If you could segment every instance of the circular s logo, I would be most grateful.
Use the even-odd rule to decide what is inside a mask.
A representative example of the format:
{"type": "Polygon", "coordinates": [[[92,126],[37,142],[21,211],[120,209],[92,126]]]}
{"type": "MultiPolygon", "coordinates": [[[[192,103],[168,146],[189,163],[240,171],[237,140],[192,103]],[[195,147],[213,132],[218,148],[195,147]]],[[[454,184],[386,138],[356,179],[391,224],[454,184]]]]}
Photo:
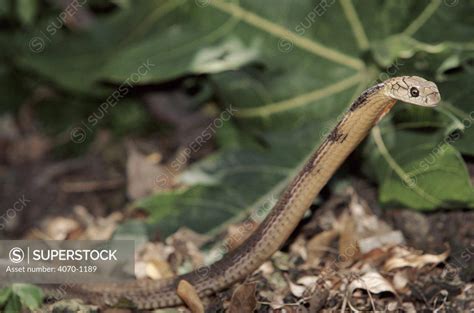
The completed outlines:
{"type": "Polygon", "coordinates": [[[23,261],[25,255],[24,251],[21,248],[15,247],[11,249],[9,253],[9,258],[11,262],[15,263],[19,263],[23,261]]]}

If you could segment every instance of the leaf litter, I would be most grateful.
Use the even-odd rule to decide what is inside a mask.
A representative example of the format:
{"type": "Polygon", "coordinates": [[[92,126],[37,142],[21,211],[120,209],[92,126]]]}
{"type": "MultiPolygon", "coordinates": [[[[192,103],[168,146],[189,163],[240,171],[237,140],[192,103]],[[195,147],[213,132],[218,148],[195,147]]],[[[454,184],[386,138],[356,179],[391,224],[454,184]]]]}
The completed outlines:
{"type": "MultiPolygon", "coordinates": [[[[305,223],[320,230],[307,237],[300,233],[244,282],[235,285],[211,298],[199,298],[187,282],[180,283],[180,294],[191,312],[202,312],[204,307],[233,312],[328,312],[347,310],[357,312],[362,311],[413,312],[423,309],[457,309],[467,306],[472,295],[472,283],[460,289],[458,273],[448,272],[447,264],[450,253],[450,248],[439,254],[427,253],[408,246],[402,233],[373,213],[365,200],[353,188],[348,188],[340,212],[335,212],[330,205],[319,209],[329,211],[316,213],[305,223]],[[327,217],[321,219],[321,214],[327,217]]],[[[162,242],[148,241],[137,248],[136,261],[136,278],[157,280],[186,272],[204,265],[210,260],[208,245],[224,242],[235,235],[236,224],[225,233],[215,238],[199,234],[187,228],[182,228],[162,242]]],[[[52,219],[45,222],[43,227],[32,232],[31,236],[51,233],[51,228],[60,230],[53,232],[65,237],[88,238],[97,235],[97,226],[107,230],[110,237],[124,217],[114,214],[96,221],[82,208],[75,208],[74,217],[52,219]]],[[[182,309],[167,309],[166,312],[177,312],[182,309]]]]}

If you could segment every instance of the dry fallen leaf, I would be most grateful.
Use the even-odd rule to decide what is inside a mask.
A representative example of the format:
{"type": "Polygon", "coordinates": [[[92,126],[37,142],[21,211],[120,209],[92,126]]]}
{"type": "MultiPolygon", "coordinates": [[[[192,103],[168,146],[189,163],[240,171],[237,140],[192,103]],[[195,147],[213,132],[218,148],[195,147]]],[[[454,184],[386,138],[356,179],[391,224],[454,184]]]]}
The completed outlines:
{"type": "Polygon", "coordinates": [[[316,276],[304,276],[300,278],[297,281],[298,284],[301,285],[308,287],[314,286],[317,282],[318,281],[318,277],[316,276]]]}
{"type": "Polygon", "coordinates": [[[307,288],[298,284],[296,284],[292,282],[288,278],[288,282],[291,293],[296,297],[299,298],[303,297],[303,295],[305,291],[307,288]]]}
{"type": "Polygon", "coordinates": [[[411,313],[416,313],[417,311],[413,303],[407,302],[402,304],[402,312],[411,313]]]}
{"type": "Polygon", "coordinates": [[[58,217],[47,219],[41,223],[45,226],[42,228],[49,237],[54,240],[65,240],[70,233],[80,228],[80,224],[75,220],[69,218],[58,216],[58,217]]]}
{"type": "Polygon", "coordinates": [[[357,243],[358,239],[356,231],[356,223],[353,218],[349,214],[345,213],[341,218],[339,224],[340,233],[339,246],[339,259],[338,266],[342,267],[346,267],[350,265],[357,257],[359,255],[359,251],[357,243]]]}
{"type": "Polygon", "coordinates": [[[382,234],[375,235],[367,238],[363,238],[358,241],[358,245],[360,250],[363,254],[367,253],[375,249],[390,246],[398,245],[404,243],[404,238],[403,234],[399,231],[390,231],[390,232],[382,234]]]}
{"type": "Polygon", "coordinates": [[[123,213],[116,211],[105,217],[96,217],[89,213],[85,207],[79,205],[74,207],[74,214],[77,219],[86,227],[80,238],[86,240],[88,239],[93,240],[109,240],[116,229],[118,225],[123,219],[123,213]]]}
{"type": "Polygon", "coordinates": [[[406,287],[408,284],[409,280],[405,271],[400,271],[396,273],[395,274],[392,280],[393,285],[396,290],[400,292],[404,292],[406,291],[406,287]]]}
{"type": "Polygon", "coordinates": [[[171,235],[166,239],[166,243],[169,245],[174,245],[175,241],[184,242],[192,242],[195,246],[199,248],[211,239],[211,237],[209,236],[198,233],[189,228],[185,227],[180,227],[176,232],[171,235]]]}
{"type": "Polygon", "coordinates": [[[174,186],[175,182],[176,173],[166,166],[159,163],[162,160],[158,153],[153,153],[149,155],[142,154],[131,142],[127,147],[128,153],[127,166],[127,194],[132,199],[137,199],[145,196],[155,191],[160,191],[168,189],[174,186]]]}
{"type": "Polygon", "coordinates": [[[399,231],[393,231],[391,226],[374,215],[367,203],[353,191],[351,197],[351,201],[348,208],[354,225],[348,225],[355,228],[353,229],[348,229],[345,226],[343,233],[353,231],[352,236],[358,239],[356,243],[360,253],[364,254],[378,248],[400,244],[404,242],[403,234],[399,231]]]}
{"type": "Polygon", "coordinates": [[[319,263],[321,258],[328,250],[332,241],[337,237],[338,233],[334,228],[330,230],[324,231],[318,234],[309,240],[306,245],[307,249],[308,259],[308,263],[313,266],[317,266],[319,263]]]}
{"type": "Polygon", "coordinates": [[[302,234],[298,236],[297,236],[291,245],[290,244],[289,251],[291,255],[302,257],[301,258],[305,261],[309,260],[308,259],[307,245],[307,241],[303,235],[302,234]]]}
{"type": "MultiPolygon", "coordinates": [[[[265,304],[271,307],[272,310],[278,310],[282,308],[285,304],[284,298],[285,298],[289,288],[288,283],[281,271],[270,265],[266,269],[271,271],[263,275],[264,278],[271,287],[272,288],[264,288],[258,291],[259,298],[265,298],[265,304]]],[[[271,263],[268,260],[265,264],[271,263]]],[[[263,267],[262,265],[259,270],[263,267]]]]}
{"type": "Polygon", "coordinates": [[[349,284],[348,289],[349,296],[352,296],[353,292],[357,289],[362,289],[367,291],[371,293],[377,294],[383,292],[390,292],[396,295],[396,293],[391,284],[381,275],[377,272],[371,271],[358,278],[354,280],[349,284]]]}
{"type": "Polygon", "coordinates": [[[185,280],[181,280],[178,285],[177,289],[177,293],[178,295],[192,312],[195,313],[204,313],[204,307],[201,300],[198,295],[196,290],[195,289],[190,283],[185,280]]]}
{"type": "Polygon", "coordinates": [[[356,231],[359,238],[366,238],[375,235],[380,235],[392,231],[392,228],[385,222],[379,219],[372,211],[366,202],[353,191],[351,193],[351,200],[348,208],[353,220],[355,221],[356,227],[356,231]]]}
{"type": "Polygon", "coordinates": [[[155,280],[166,278],[175,276],[168,262],[161,260],[155,259],[146,263],[146,269],[145,267],[146,276],[154,280],[155,280]]]}
{"type": "Polygon", "coordinates": [[[37,236],[38,238],[45,239],[63,240],[67,239],[80,240],[109,240],[123,218],[123,214],[119,212],[114,212],[105,217],[96,217],[89,213],[86,207],[78,205],[73,208],[73,215],[69,217],[58,216],[58,217],[45,218],[38,229],[33,229],[33,237],[37,236]]]}
{"type": "Polygon", "coordinates": [[[232,313],[250,313],[254,311],[257,305],[257,301],[255,296],[256,288],[256,283],[247,283],[249,284],[244,284],[237,287],[232,296],[230,306],[227,312],[232,313]]]}
{"type": "Polygon", "coordinates": [[[271,261],[265,261],[258,269],[258,271],[262,273],[264,275],[271,275],[275,270],[275,269],[271,261]]]}
{"type": "Polygon", "coordinates": [[[312,313],[321,312],[323,307],[324,307],[330,294],[329,290],[326,288],[316,288],[310,300],[309,301],[309,312],[312,313]]]}
{"type": "Polygon", "coordinates": [[[173,247],[167,246],[161,243],[155,243],[147,242],[147,243],[140,245],[137,249],[135,265],[135,274],[137,278],[144,278],[159,279],[173,276],[175,275],[170,265],[167,261],[169,257],[174,251],[173,247]]]}
{"type": "Polygon", "coordinates": [[[401,247],[397,247],[391,251],[395,252],[392,257],[385,262],[384,266],[384,270],[389,271],[400,268],[406,267],[421,268],[428,264],[438,264],[446,260],[449,254],[449,250],[443,253],[438,255],[428,254],[417,254],[413,251],[411,251],[401,247]]]}
{"type": "Polygon", "coordinates": [[[172,262],[173,267],[177,268],[177,272],[186,272],[190,270],[189,265],[193,268],[200,267],[205,264],[205,254],[198,248],[208,241],[209,237],[204,235],[199,234],[187,228],[184,227],[179,229],[176,233],[167,238],[165,242],[169,247],[173,247],[174,251],[170,261],[172,262]]]}

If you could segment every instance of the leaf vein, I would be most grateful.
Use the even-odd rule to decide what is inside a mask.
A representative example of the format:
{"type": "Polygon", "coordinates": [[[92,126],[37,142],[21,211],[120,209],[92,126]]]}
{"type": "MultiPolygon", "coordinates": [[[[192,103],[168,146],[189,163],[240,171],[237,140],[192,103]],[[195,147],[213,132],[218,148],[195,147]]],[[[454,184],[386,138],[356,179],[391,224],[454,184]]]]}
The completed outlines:
{"type": "Polygon", "coordinates": [[[291,31],[256,14],[246,10],[239,6],[232,3],[227,3],[220,0],[215,0],[209,3],[214,7],[231,15],[239,18],[245,22],[257,28],[265,31],[275,36],[289,41],[299,48],[306,50],[314,54],[343,65],[360,70],[360,69],[364,68],[364,63],[358,59],[347,55],[336,50],[327,47],[320,43],[298,35],[291,31]]]}

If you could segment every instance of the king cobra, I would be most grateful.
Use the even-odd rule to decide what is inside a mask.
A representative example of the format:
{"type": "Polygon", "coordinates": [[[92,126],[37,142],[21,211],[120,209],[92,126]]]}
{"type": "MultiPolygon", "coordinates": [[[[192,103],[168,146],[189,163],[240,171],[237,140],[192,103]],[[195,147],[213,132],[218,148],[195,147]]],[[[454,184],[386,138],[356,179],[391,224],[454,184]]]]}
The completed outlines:
{"type": "Polygon", "coordinates": [[[184,303],[176,293],[179,282],[184,280],[192,285],[200,297],[208,296],[224,289],[235,282],[242,281],[275,253],[285,242],[296,227],[315,198],[342,163],[367,135],[371,129],[393,106],[397,100],[424,107],[435,107],[441,98],[437,86],[432,82],[416,76],[403,76],[386,80],[367,89],[353,102],[343,117],[310,157],[279,199],[267,216],[249,238],[214,264],[177,277],[158,281],[146,280],[138,280],[130,283],[114,284],[83,284],[71,289],[72,294],[86,299],[95,304],[114,306],[123,301],[130,302],[139,309],[153,309],[180,305],[184,303]]]}

